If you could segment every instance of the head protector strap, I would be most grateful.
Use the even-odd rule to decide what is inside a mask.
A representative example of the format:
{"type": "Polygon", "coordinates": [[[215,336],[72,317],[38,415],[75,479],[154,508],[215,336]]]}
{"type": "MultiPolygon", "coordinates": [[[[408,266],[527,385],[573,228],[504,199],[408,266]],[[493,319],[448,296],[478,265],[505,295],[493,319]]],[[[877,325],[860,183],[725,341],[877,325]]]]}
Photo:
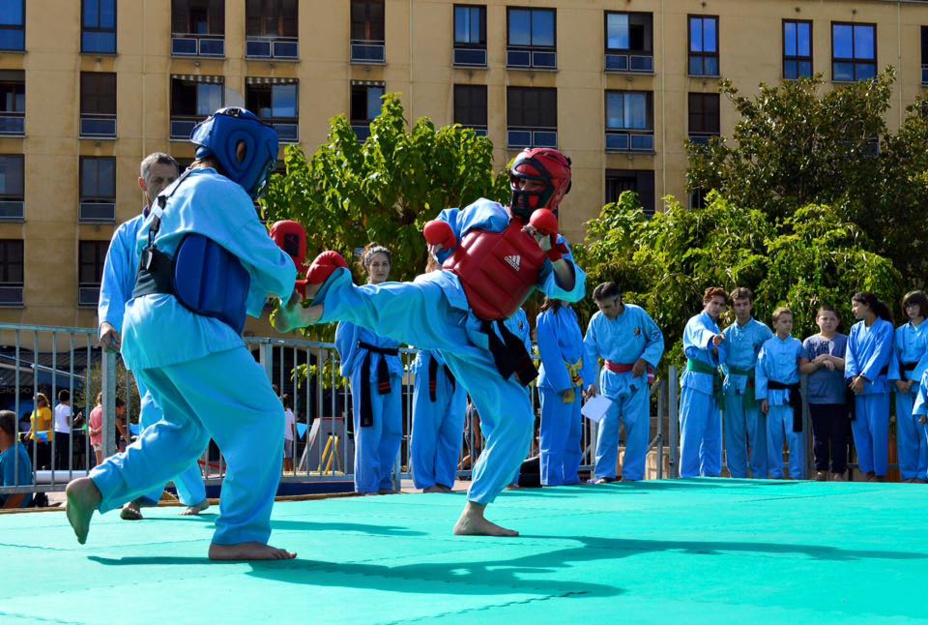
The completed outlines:
{"type": "Polygon", "coordinates": [[[195,127],[191,136],[191,142],[199,146],[196,152],[197,159],[212,157],[216,159],[227,177],[242,186],[253,199],[260,194],[270,175],[276,169],[279,144],[277,132],[248,110],[238,107],[228,107],[219,110],[195,127]]]}

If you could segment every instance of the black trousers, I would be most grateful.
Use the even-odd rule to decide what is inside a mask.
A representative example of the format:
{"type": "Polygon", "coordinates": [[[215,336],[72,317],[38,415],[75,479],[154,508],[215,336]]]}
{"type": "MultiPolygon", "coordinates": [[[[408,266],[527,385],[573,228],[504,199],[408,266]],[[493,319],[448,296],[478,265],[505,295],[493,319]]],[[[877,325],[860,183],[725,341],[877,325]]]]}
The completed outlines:
{"type": "Polygon", "coordinates": [[[809,404],[810,415],[812,420],[813,438],[814,467],[816,471],[829,471],[835,474],[844,474],[847,470],[848,446],[847,434],[848,424],[848,412],[846,404],[809,404]],[[831,465],[829,470],[829,460],[831,465]]]}
{"type": "Polygon", "coordinates": [[[56,431],[54,434],[55,442],[55,469],[60,470],[66,470],[70,468],[70,434],[56,431]]]}

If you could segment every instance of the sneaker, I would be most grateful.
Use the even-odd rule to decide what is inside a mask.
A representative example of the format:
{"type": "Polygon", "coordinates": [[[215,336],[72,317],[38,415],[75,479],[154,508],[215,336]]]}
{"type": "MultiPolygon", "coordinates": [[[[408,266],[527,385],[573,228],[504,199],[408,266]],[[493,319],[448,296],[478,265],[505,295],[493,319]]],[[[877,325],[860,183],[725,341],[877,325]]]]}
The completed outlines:
{"type": "Polygon", "coordinates": [[[833,473],[832,476],[832,481],[839,482],[843,482],[847,481],[847,479],[844,473],[833,473]]]}
{"type": "Polygon", "coordinates": [[[827,475],[825,471],[817,471],[814,477],[814,481],[827,481],[827,475]]]}

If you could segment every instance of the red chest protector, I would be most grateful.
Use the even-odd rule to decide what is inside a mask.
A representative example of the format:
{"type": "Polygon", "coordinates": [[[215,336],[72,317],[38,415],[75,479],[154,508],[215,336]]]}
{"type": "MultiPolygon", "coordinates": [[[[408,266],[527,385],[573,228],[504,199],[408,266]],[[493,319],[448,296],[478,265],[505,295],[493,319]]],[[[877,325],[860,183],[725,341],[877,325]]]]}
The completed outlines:
{"type": "Polygon", "coordinates": [[[531,235],[522,232],[523,223],[514,219],[503,232],[492,232],[481,230],[471,231],[464,237],[452,255],[443,263],[443,268],[457,275],[462,283],[468,302],[478,318],[488,321],[501,320],[509,317],[516,312],[537,284],[540,272],[546,260],[546,255],[531,235]]]}

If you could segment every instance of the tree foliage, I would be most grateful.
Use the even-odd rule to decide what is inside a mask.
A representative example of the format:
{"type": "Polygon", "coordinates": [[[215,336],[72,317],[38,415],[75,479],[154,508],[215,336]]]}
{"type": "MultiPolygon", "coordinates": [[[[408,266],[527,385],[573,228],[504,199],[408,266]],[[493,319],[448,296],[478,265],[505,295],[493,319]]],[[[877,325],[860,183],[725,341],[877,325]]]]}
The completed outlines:
{"type": "MultiPolygon", "coordinates": [[[[889,260],[871,251],[874,244],[853,224],[842,220],[834,208],[822,205],[808,205],[780,223],[758,210],[745,210],[713,191],[704,210],[687,210],[671,198],[667,198],[667,209],[648,220],[633,193],[623,193],[618,202],[604,207],[599,217],[589,222],[586,244],[575,249],[581,265],[588,269],[590,285],[613,279],[624,290],[626,301],[644,306],[664,333],[670,364],[682,363],[682,331],[688,319],[702,309],[702,294],[708,286],[720,286],[729,291],[741,285],[752,289],[756,295],[755,315],[769,323],[771,312],[779,305],[788,305],[795,313],[794,335],[803,337],[816,331],[814,319],[818,304],[827,303],[837,306],[847,329],[850,319],[850,296],[858,290],[873,290],[890,303],[896,301],[901,289],[901,276],[889,260]]],[[[591,300],[584,303],[587,316],[595,310],[595,304],[591,300]]]]}
{"type": "Polygon", "coordinates": [[[493,170],[493,145],[488,139],[458,125],[437,128],[429,118],[423,117],[408,129],[401,101],[395,93],[383,96],[382,112],[370,125],[371,136],[361,144],[345,115],[332,118],[327,141],[308,159],[299,145],[288,146],[285,157],[286,175],[272,177],[264,202],[265,217],[270,221],[292,219],[302,223],[307,230],[310,256],[325,249],[335,249],[348,258],[372,240],[391,248],[393,265],[390,279],[407,280],[422,272],[426,259],[426,247],[421,234],[421,227],[445,208],[464,206],[481,197],[501,200],[508,196],[508,179],[493,170]]]}
{"type": "Polygon", "coordinates": [[[920,283],[928,268],[928,256],[922,244],[928,232],[928,150],[928,122],[922,97],[908,109],[898,133],[889,133],[885,119],[891,101],[895,72],[891,67],[874,79],[843,86],[824,92],[822,76],[770,85],[762,84],[758,96],[744,97],[730,81],[721,81],[720,92],[731,101],[740,117],[730,140],[715,137],[708,145],[686,144],[688,159],[687,188],[713,189],[738,206],[755,208],[777,222],[791,218],[799,209],[812,203],[833,206],[840,221],[857,223],[870,240],[874,250],[892,260],[910,283],[920,283]]]}

